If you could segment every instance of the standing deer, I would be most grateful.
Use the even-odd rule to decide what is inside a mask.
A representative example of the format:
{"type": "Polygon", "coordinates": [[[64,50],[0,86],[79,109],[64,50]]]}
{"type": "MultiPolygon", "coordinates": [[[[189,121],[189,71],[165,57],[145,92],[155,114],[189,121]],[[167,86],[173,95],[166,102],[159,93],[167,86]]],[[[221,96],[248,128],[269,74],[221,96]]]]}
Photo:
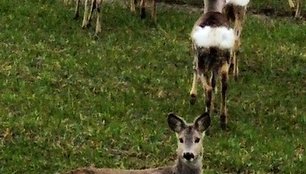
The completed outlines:
{"type": "MultiPolygon", "coordinates": [[[[96,24],[95,33],[96,35],[101,32],[101,23],[100,19],[102,14],[101,15],[101,11],[102,1],[104,0],[85,0],[84,8],[85,6],[84,14],[83,18],[82,27],[83,28],[89,27],[93,16],[93,13],[96,13],[96,24]],[[89,7],[90,4],[90,9],[89,7]]],[[[75,13],[75,17],[73,18],[77,19],[79,16],[79,12],[80,0],[76,0],[75,13]]]]}
{"type": "Polygon", "coordinates": [[[136,11],[136,4],[140,3],[139,4],[140,8],[140,15],[143,20],[146,16],[146,7],[151,7],[151,17],[155,23],[157,21],[156,10],[156,0],[130,0],[130,8],[131,12],[135,13],[136,11]]]}
{"type": "Polygon", "coordinates": [[[204,13],[196,22],[191,33],[192,47],[194,52],[193,71],[194,69],[192,87],[190,93],[191,98],[190,100],[191,104],[195,103],[197,95],[197,82],[200,81],[205,92],[205,104],[206,102],[205,112],[211,114],[213,99],[213,91],[216,85],[216,79],[220,73],[222,86],[221,101],[221,106],[220,125],[222,129],[226,129],[227,125],[227,118],[226,95],[228,84],[228,74],[230,61],[230,54],[235,42],[235,37],[234,30],[230,28],[229,23],[226,17],[222,12],[225,5],[225,0],[204,0],[204,13]]]}
{"type": "Polygon", "coordinates": [[[226,0],[226,5],[224,9],[224,13],[227,17],[230,23],[231,27],[233,27],[235,31],[236,36],[235,37],[235,44],[231,54],[231,68],[233,68],[233,73],[235,80],[237,80],[239,71],[237,54],[241,45],[241,41],[240,41],[242,29],[242,27],[244,23],[245,18],[247,9],[247,6],[249,2],[249,0],[226,0]]]}
{"type": "Polygon", "coordinates": [[[210,125],[211,120],[208,114],[204,114],[195,119],[194,124],[188,124],[181,118],[172,113],[168,114],[168,124],[171,130],[175,132],[177,136],[178,141],[177,154],[177,159],[174,165],[166,167],[148,169],[140,170],[127,170],[104,168],[97,168],[91,167],[87,168],[83,168],[68,172],[67,174],[202,174],[202,159],[203,149],[202,140],[204,137],[204,132],[210,125]]]}
{"type": "Polygon", "coordinates": [[[303,0],[288,0],[289,5],[290,7],[294,12],[294,17],[296,18],[300,18],[301,16],[301,12],[303,4],[303,0]]]}

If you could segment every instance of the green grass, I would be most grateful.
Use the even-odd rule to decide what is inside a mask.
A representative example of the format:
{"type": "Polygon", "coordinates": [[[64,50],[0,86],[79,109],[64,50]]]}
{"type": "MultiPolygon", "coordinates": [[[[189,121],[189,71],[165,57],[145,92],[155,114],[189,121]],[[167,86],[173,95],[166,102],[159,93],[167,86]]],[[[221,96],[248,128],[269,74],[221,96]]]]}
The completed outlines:
{"type": "MultiPolygon", "coordinates": [[[[276,14],[279,14],[280,11],[282,13],[291,11],[290,10],[288,0],[264,0],[266,1],[260,0],[250,0],[249,6],[249,10],[250,8],[252,12],[253,11],[257,12],[262,10],[263,9],[273,9],[276,14]]],[[[200,7],[201,6],[203,5],[203,0],[160,0],[160,1],[168,3],[184,4],[188,4],[200,7]]],[[[304,3],[303,9],[305,12],[306,8],[305,4],[304,3]]],[[[125,0],[128,1],[130,0],[125,0]]]]}
{"type": "MultiPolygon", "coordinates": [[[[175,159],[176,138],[166,125],[166,113],[173,111],[190,121],[200,114],[204,106],[202,96],[195,106],[190,106],[188,94],[191,86],[192,74],[192,56],[190,52],[189,32],[199,14],[171,9],[159,9],[157,27],[132,15],[127,9],[106,5],[103,9],[103,31],[96,41],[93,36],[93,29],[82,30],[80,26],[82,20],[72,21],[73,9],[62,5],[59,1],[12,0],[0,2],[0,75],[0,173],[55,173],[93,164],[98,167],[144,168],[161,166],[169,164],[175,159]]],[[[240,76],[237,82],[231,80],[228,97],[229,122],[230,132],[224,132],[219,128],[217,114],[213,114],[212,135],[206,138],[204,145],[205,151],[203,165],[206,173],[268,172],[291,173],[303,173],[306,169],[305,165],[306,91],[306,55],[305,40],[306,22],[277,18],[262,20],[249,15],[244,28],[240,61],[240,76]]]]}

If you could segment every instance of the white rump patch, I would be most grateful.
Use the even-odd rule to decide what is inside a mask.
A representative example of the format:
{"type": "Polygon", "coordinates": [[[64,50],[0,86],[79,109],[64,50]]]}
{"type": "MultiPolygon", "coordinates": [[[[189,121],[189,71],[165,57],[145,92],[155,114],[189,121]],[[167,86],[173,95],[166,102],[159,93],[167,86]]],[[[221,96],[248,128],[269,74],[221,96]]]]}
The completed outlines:
{"type": "Polygon", "coordinates": [[[249,0],[226,0],[226,4],[231,4],[239,6],[246,6],[249,2],[249,0]]]}
{"type": "Polygon", "coordinates": [[[196,46],[201,47],[207,48],[212,47],[217,47],[221,49],[229,49],[233,48],[235,40],[235,37],[234,30],[230,28],[231,29],[224,27],[214,27],[206,26],[203,28],[197,25],[191,34],[191,37],[196,46]]]}

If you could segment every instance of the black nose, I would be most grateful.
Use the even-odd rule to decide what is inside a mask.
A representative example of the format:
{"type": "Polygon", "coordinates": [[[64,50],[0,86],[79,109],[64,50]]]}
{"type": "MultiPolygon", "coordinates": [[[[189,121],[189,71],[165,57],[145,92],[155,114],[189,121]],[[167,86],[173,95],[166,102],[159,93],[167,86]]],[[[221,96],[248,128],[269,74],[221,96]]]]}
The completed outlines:
{"type": "Polygon", "coordinates": [[[183,159],[184,158],[189,161],[194,158],[194,154],[192,153],[186,152],[188,153],[184,153],[183,155],[183,159]]]}

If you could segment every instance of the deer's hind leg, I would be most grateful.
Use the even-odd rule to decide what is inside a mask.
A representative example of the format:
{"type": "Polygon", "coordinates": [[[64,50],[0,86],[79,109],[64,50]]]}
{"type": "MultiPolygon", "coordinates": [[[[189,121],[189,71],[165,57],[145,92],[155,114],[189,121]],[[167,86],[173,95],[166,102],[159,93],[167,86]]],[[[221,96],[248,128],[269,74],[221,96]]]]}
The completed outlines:
{"type": "Polygon", "coordinates": [[[221,106],[220,125],[223,130],[225,130],[227,128],[228,118],[226,102],[226,95],[228,87],[228,78],[229,64],[226,62],[224,62],[221,68],[221,73],[220,71],[221,77],[221,106]]]}
{"type": "Polygon", "coordinates": [[[152,2],[151,9],[152,7],[151,13],[151,17],[154,22],[158,21],[157,20],[156,7],[156,0],[152,0],[152,2]]]}
{"type": "Polygon", "coordinates": [[[74,19],[78,19],[79,17],[79,10],[80,0],[76,0],[75,9],[74,15],[74,19]]]}
{"type": "Polygon", "coordinates": [[[211,115],[213,99],[213,89],[210,82],[211,77],[212,73],[210,72],[201,72],[200,74],[200,78],[203,88],[205,92],[205,112],[209,114],[210,115],[211,115]]]}
{"type": "Polygon", "coordinates": [[[302,3],[303,0],[296,0],[296,5],[295,18],[300,18],[301,17],[302,3]]]}
{"type": "Polygon", "coordinates": [[[146,0],[141,0],[140,3],[140,15],[141,19],[142,19],[146,18],[146,0]]]}
{"type": "Polygon", "coordinates": [[[101,32],[101,24],[102,8],[101,10],[102,6],[102,1],[104,0],[96,0],[96,16],[97,16],[96,20],[96,24],[95,35],[96,35],[101,32]]]}
{"type": "MultiPolygon", "coordinates": [[[[213,93],[213,95],[218,93],[217,84],[218,74],[219,76],[218,71],[218,69],[214,69],[214,72],[213,70],[212,75],[210,81],[211,79],[211,85],[213,93]]],[[[214,112],[216,112],[215,105],[215,101],[213,97],[212,99],[211,106],[211,110],[214,112]]]]}
{"type": "Polygon", "coordinates": [[[88,16],[89,10],[88,1],[90,0],[85,0],[84,9],[84,13],[82,25],[82,28],[86,28],[88,25],[88,16]]]}
{"type": "Polygon", "coordinates": [[[190,104],[193,104],[191,105],[195,104],[197,96],[197,88],[198,76],[199,72],[198,61],[198,56],[196,55],[194,56],[193,67],[193,80],[191,89],[190,94],[190,104]]]}
{"type": "Polygon", "coordinates": [[[293,1],[294,0],[288,0],[289,6],[291,9],[295,7],[295,5],[293,1]]]}
{"type": "Polygon", "coordinates": [[[88,16],[87,19],[86,27],[89,27],[91,25],[91,21],[93,17],[93,14],[97,7],[97,4],[100,2],[97,2],[101,0],[91,0],[91,3],[88,16]]]}
{"type": "Polygon", "coordinates": [[[136,0],[130,0],[130,11],[133,13],[137,12],[136,11],[136,7],[135,3],[136,5],[136,0]]]}

